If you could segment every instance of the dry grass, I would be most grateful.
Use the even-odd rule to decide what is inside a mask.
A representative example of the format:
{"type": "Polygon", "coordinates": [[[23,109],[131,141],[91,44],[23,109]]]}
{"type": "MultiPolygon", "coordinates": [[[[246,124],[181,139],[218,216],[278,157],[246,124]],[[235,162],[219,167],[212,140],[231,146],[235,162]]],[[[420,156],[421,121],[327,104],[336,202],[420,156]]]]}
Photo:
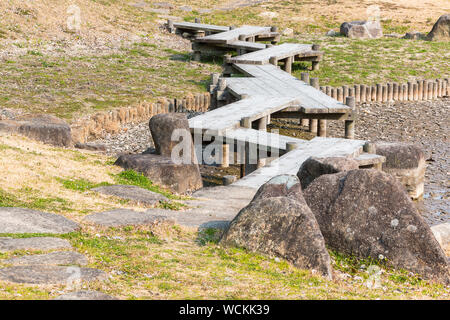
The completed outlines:
{"type": "Polygon", "coordinates": [[[91,191],[79,192],[65,188],[59,179],[83,179],[95,183],[116,183],[110,174],[118,174],[122,169],[109,164],[112,160],[106,156],[75,150],[56,148],[34,142],[26,138],[0,134],[0,172],[5,173],[0,175],[0,182],[1,190],[23,203],[48,211],[62,214],[73,220],[79,221],[88,213],[96,212],[117,207],[131,208],[139,210],[144,209],[112,197],[103,196],[91,191]]]}

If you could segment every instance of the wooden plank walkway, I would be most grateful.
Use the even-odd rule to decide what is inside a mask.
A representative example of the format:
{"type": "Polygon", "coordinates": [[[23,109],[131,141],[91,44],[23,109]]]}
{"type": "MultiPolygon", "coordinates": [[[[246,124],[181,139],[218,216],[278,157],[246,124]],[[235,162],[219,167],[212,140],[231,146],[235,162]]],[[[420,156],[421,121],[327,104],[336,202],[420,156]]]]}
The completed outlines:
{"type": "Polygon", "coordinates": [[[262,65],[270,63],[270,59],[274,58],[277,60],[282,60],[289,57],[293,57],[298,55],[307,56],[317,56],[318,53],[312,50],[312,45],[304,44],[300,44],[287,43],[262,50],[246,54],[231,58],[229,62],[233,63],[262,65]]]}
{"type": "MultiPolygon", "coordinates": [[[[224,138],[224,144],[243,145],[245,155],[240,159],[247,159],[241,166],[241,175],[244,177],[233,185],[244,187],[257,188],[274,176],[280,174],[296,174],[303,162],[311,156],[347,156],[355,158],[362,166],[379,166],[384,160],[382,156],[363,154],[363,147],[368,141],[347,139],[318,137],[308,141],[266,132],[268,117],[291,117],[317,119],[339,119],[346,120],[346,138],[353,137],[353,112],[352,108],[339,102],[317,89],[291,75],[291,66],[294,60],[307,60],[313,62],[313,70],[323,55],[318,46],[288,43],[277,46],[271,46],[254,42],[259,39],[274,39],[278,34],[270,27],[242,26],[242,27],[202,37],[197,37],[193,42],[194,58],[204,52],[216,53],[223,52],[228,48],[237,49],[241,55],[225,59],[225,73],[228,77],[219,78],[215,77],[211,89],[218,102],[227,101],[225,105],[190,119],[189,125],[194,134],[202,134],[204,141],[210,141],[211,136],[224,138]],[[273,151],[281,156],[265,166],[257,156],[257,165],[252,162],[251,149],[256,149],[264,149],[272,155],[273,151]],[[242,73],[246,77],[231,77],[235,72],[242,73]],[[284,62],[284,71],[277,66],[279,61],[284,62]]],[[[230,159],[229,151],[223,151],[223,159],[230,159]]],[[[190,26],[195,29],[201,26],[190,26]]],[[[224,150],[230,149],[225,145],[224,150]]]]}
{"type": "Polygon", "coordinates": [[[237,97],[244,95],[251,97],[260,95],[269,96],[277,96],[290,97],[299,101],[298,106],[293,106],[286,111],[300,111],[304,113],[346,113],[351,112],[351,108],[341,103],[302,81],[281,70],[273,65],[257,65],[235,64],[232,66],[247,75],[252,76],[249,78],[227,78],[227,87],[231,94],[237,97]]]}
{"type": "Polygon", "coordinates": [[[252,51],[263,50],[267,48],[266,44],[262,43],[246,41],[235,41],[224,45],[227,47],[237,49],[242,49],[248,51],[252,51]]]}
{"type": "Polygon", "coordinates": [[[238,41],[240,36],[243,36],[247,38],[254,37],[261,34],[269,33],[271,29],[270,27],[245,26],[244,26],[238,28],[224,32],[202,37],[196,39],[195,42],[207,43],[222,44],[229,44],[238,41]]]}
{"type": "Polygon", "coordinates": [[[210,134],[214,134],[223,136],[226,130],[237,128],[239,128],[243,119],[246,118],[250,121],[254,121],[270,115],[276,112],[284,109],[299,102],[291,98],[258,96],[253,98],[244,99],[210,111],[196,117],[189,119],[189,125],[192,130],[208,130],[210,134]]]}

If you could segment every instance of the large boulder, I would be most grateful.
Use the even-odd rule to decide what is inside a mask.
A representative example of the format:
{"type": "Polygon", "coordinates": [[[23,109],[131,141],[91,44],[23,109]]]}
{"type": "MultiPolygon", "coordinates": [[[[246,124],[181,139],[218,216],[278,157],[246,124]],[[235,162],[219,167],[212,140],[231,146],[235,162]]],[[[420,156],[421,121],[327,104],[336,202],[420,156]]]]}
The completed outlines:
{"type": "Polygon", "coordinates": [[[340,33],[345,36],[350,38],[367,39],[374,39],[383,37],[383,33],[381,24],[377,21],[353,21],[351,22],[345,22],[341,25],[340,29],[340,33]]]}
{"type": "Polygon", "coordinates": [[[305,199],[315,216],[328,246],[339,252],[365,258],[369,257],[386,261],[393,267],[402,268],[420,274],[424,277],[450,283],[450,278],[446,256],[429,227],[417,210],[401,184],[392,176],[382,171],[370,170],[355,170],[322,176],[314,180],[304,192],[305,199]]]}
{"type": "Polygon", "coordinates": [[[298,181],[295,176],[283,176],[279,179],[275,178],[263,185],[249,205],[241,210],[231,223],[228,229],[222,237],[220,242],[222,245],[243,247],[251,251],[284,258],[298,268],[310,269],[332,279],[332,272],[329,254],[325,246],[325,242],[313,214],[303,199],[298,181]]]}
{"type": "Polygon", "coordinates": [[[431,31],[429,32],[427,36],[427,40],[448,41],[449,41],[450,37],[450,14],[445,14],[447,15],[442,15],[434,25],[431,31]]]}
{"type": "Polygon", "coordinates": [[[411,198],[418,199],[422,197],[424,192],[424,185],[426,165],[425,155],[422,149],[417,145],[406,143],[379,142],[375,144],[376,153],[385,157],[387,161],[382,165],[382,170],[394,176],[403,184],[411,198]]]}
{"type": "Polygon", "coordinates": [[[315,179],[320,176],[326,174],[330,174],[357,169],[360,167],[357,161],[351,158],[345,157],[327,157],[323,158],[315,157],[311,157],[302,163],[302,164],[297,174],[301,184],[302,189],[306,189],[309,184],[315,179]]]}
{"type": "MultiPolygon", "coordinates": [[[[149,125],[151,133],[155,146],[157,154],[167,157],[172,157],[173,148],[181,143],[185,144],[185,148],[181,151],[190,150],[190,159],[191,163],[197,163],[195,156],[195,152],[188,122],[186,115],[181,113],[167,113],[163,114],[154,115],[150,120],[149,125]]],[[[182,153],[181,155],[176,155],[183,157],[182,153]]]]}
{"type": "Polygon", "coordinates": [[[64,121],[54,116],[42,114],[44,115],[29,115],[18,117],[13,120],[6,120],[0,121],[0,131],[5,131],[11,133],[17,133],[38,141],[60,147],[70,147],[73,145],[70,126],[64,121]]]}
{"type": "Polygon", "coordinates": [[[203,187],[203,184],[198,165],[196,164],[178,164],[173,162],[171,158],[153,154],[138,154],[134,155],[121,155],[114,164],[118,165],[127,170],[131,169],[143,174],[156,184],[160,185],[171,190],[173,192],[181,194],[189,193],[197,190],[203,187]]]}

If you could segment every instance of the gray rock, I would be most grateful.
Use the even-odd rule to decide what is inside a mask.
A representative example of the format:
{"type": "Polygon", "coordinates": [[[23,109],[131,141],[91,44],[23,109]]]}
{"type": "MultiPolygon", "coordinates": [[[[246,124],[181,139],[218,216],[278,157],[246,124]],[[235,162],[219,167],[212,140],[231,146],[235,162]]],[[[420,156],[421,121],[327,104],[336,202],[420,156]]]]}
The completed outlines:
{"type": "Polygon", "coordinates": [[[418,199],[422,197],[424,192],[424,186],[426,166],[425,154],[419,146],[412,144],[406,143],[379,142],[375,144],[376,153],[385,157],[387,161],[382,165],[382,170],[394,176],[403,184],[410,196],[414,199],[418,199]]]}
{"type": "Polygon", "coordinates": [[[322,175],[326,174],[330,174],[357,169],[359,168],[358,162],[353,159],[345,157],[328,157],[326,158],[310,157],[302,164],[297,174],[301,184],[302,190],[306,189],[309,184],[315,179],[322,175]]]}
{"type": "Polygon", "coordinates": [[[60,215],[22,208],[18,208],[0,207],[0,233],[11,233],[15,234],[22,233],[38,233],[61,234],[72,232],[77,230],[80,228],[78,224],[60,215]]]}
{"type": "Polygon", "coordinates": [[[54,252],[46,254],[29,255],[8,259],[1,262],[12,265],[78,265],[83,266],[88,264],[87,258],[83,255],[79,253],[72,251],[64,251],[60,252],[54,252]]]}
{"type": "Polygon", "coordinates": [[[169,200],[161,194],[145,189],[136,186],[126,185],[112,185],[110,186],[103,186],[92,189],[94,191],[102,194],[115,196],[124,199],[131,200],[138,203],[153,206],[158,204],[162,201],[169,200]]]}
{"type": "Polygon", "coordinates": [[[70,126],[65,121],[50,115],[28,115],[26,116],[17,117],[14,121],[10,120],[0,121],[0,131],[6,131],[12,133],[17,133],[38,141],[56,146],[65,147],[73,146],[70,126]]]}
{"type": "Polygon", "coordinates": [[[107,274],[103,271],[91,268],[82,268],[71,266],[67,267],[61,266],[55,266],[36,265],[32,266],[14,266],[0,269],[0,280],[15,283],[47,285],[53,284],[56,285],[69,284],[77,281],[88,282],[99,280],[104,280],[107,278],[107,274]]]}
{"type": "Polygon", "coordinates": [[[168,113],[164,114],[159,114],[152,117],[149,122],[150,131],[154,142],[157,154],[167,157],[172,157],[172,152],[175,146],[176,146],[182,141],[189,149],[190,147],[191,154],[187,156],[191,163],[196,163],[195,156],[195,151],[193,147],[193,143],[188,121],[186,115],[181,113],[168,113]],[[173,139],[172,136],[177,134],[176,130],[182,134],[184,133],[187,140],[183,142],[183,138],[179,138],[173,139]]]}
{"type": "Polygon", "coordinates": [[[417,31],[413,31],[405,34],[404,39],[419,40],[425,39],[426,37],[425,35],[417,31]]]}
{"type": "Polygon", "coordinates": [[[58,238],[46,237],[34,237],[30,238],[17,238],[19,239],[11,238],[0,238],[0,251],[30,250],[37,250],[42,251],[60,249],[68,249],[72,248],[70,242],[66,240],[58,238]]]}
{"type": "Polygon", "coordinates": [[[292,175],[279,175],[272,178],[266,183],[259,188],[252,200],[252,201],[256,201],[262,199],[274,197],[292,197],[298,201],[304,202],[302,191],[299,180],[296,176],[292,175]]]}
{"type": "Polygon", "coordinates": [[[107,150],[105,144],[86,143],[76,143],[74,147],[79,149],[83,149],[93,151],[100,151],[104,152],[107,150]]]}
{"type": "Polygon", "coordinates": [[[163,222],[173,223],[173,220],[168,218],[164,216],[152,214],[144,212],[137,212],[133,210],[125,209],[116,209],[114,210],[91,214],[85,217],[85,221],[89,222],[105,227],[113,227],[135,225],[152,225],[157,224],[163,222]]]}
{"type": "Polygon", "coordinates": [[[345,36],[350,38],[367,39],[374,39],[383,37],[383,33],[381,25],[378,21],[353,21],[351,22],[345,22],[341,25],[340,29],[340,33],[345,36]]]}
{"type": "Polygon", "coordinates": [[[389,168],[406,169],[410,169],[417,168],[421,163],[425,161],[425,155],[421,147],[417,145],[411,143],[387,142],[378,142],[374,144],[376,149],[376,154],[382,155],[386,157],[386,161],[383,165],[383,169],[389,168]]]}
{"type": "Polygon", "coordinates": [[[333,37],[337,36],[340,34],[334,30],[329,30],[326,34],[326,36],[333,37]]]}
{"type": "Polygon", "coordinates": [[[81,291],[71,292],[60,296],[54,299],[55,300],[118,300],[117,298],[98,291],[93,291],[83,290],[81,291]]]}
{"type": "Polygon", "coordinates": [[[332,275],[330,259],[323,237],[313,214],[303,198],[299,182],[296,176],[288,175],[281,175],[273,178],[260,188],[249,205],[242,209],[232,221],[219,242],[223,245],[243,247],[251,251],[280,257],[285,259],[297,267],[305,269],[311,269],[331,279],[332,275]]]}
{"type": "Polygon", "coordinates": [[[324,175],[314,180],[304,192],[305,199],[315,216],[327,244],[330,248],[342,253],[354,255],[362,258],[387,259],[387,263],[396,268],[402,268],[420,274],[426,278],[439,280],[448,283],[450,278],[446,257],[430,228],[419,213],[402,186],[395,178],[388,174],[375,170],[354,170],[334,174],[324,175]]]}
{"type": "Polygon", "coordinates": [[[450,14],[444,14],[446,15],[442,15],[434,25],[432,29],[428,34],[426,38],[428,39],[426,40],[437,41],[449,41],[450,37],[450,14]]]}
{"type": "Polygon", "coordinates": [[[152,154],[139,154],[135,155],[121,155],[115,163],[116,164],[127,170],[132,169],[143,174],[156,184],[169,189],[173,192],[181,194],[189,193],[197,190],[203,188],[203,182],[200,173],[199,168],[197,164],[178,164],[173,162],[170,158],[152,154]]]}

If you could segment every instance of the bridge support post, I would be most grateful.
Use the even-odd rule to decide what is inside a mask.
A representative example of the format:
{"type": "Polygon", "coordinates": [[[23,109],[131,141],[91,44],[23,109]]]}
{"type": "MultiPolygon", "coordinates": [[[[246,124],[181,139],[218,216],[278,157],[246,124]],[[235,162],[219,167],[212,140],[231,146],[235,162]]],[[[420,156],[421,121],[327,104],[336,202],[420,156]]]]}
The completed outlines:
{"type": "Polygon", "coordinates": [[[284,60],[284,71],[290,74],[292,73],[292,69],[293,57],[289,57],[285,59],[284,60]]]}
{"type": "Polygon", "coordinates": [[[222,149],[222,160],[220,166],[223,168],[228,168],[230,164],[229,162],[230,154],[230,145],[228,144],[223,144],[222,149]]]}
{"type": "MultiPolygon", "coordinates": [[[[309,73],[307,72],[302,72],[301,75],[301,80],[307,84],[309,84],[309,73]]],[[[308,119],[304,119],[300,118],[300,124],[303,126],[309,126],[310,122],[310,120],[308,119]]]]}
{"type": "Polygon", "coordinates": [[[318,135],[318,136],[322,137],[326,137],[327,135],[327,120],[323,119],[319,119],[318,124],[318,129],[317,127],[318,135]]]}
{"type": "MultiPolygon", "coordinates": [[[[318,132],[318,120],[316,119],[310,119],[309,124],[309,131],[314,134],[317,134],[318,132]]],[[[316,89],[319,90],[319,78],[315,78],[317,77],[313,78],[310,78],[310,85],[316,89]]],[[[325,127],[326,129],[326,124],[325,127]]]]}
{"type": "Polygon", "coordinates": [[[276,57],[272,57],[269,59],[269,63],[278,67],[278,61],[276,57]]]}
{"type": "MultiPolygon", "coordinates": [[[[352,119],[346,120],[345,121],[345,138],[348,139],[354,139],[355,137],[355,125],[353,117],[352,119]]],[[[353,112],[356,112],[355,107],[356,109],[355,98],[353,97],[347,97],[346,100],[346,105],[352,108],[353,112]]],[[[355,115],[351,116],[354,117],[354,116],[355,115]]]]}
{"type": "MultiPolygon", "coordinates": [[[[264,131],[268,131],[267,130],[268,117],[264,117],[260,119],[259,119],[257,123],[258,125],[258,130],[264,131]]],[[[256,168],[260,168],[266,165],[266,161],[267,160],[261,157],[261,152],[258,147],[257,152],[257,163],[256,168]]]]}

